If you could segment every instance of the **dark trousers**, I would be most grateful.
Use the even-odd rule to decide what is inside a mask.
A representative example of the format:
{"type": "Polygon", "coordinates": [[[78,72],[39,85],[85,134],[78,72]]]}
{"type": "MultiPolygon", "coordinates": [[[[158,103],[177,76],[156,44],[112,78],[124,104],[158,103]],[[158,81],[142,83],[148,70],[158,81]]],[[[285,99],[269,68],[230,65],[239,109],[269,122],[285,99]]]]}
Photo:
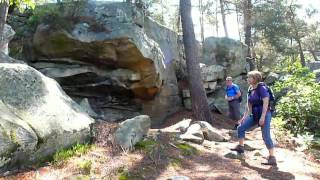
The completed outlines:
{"type": "Polygon", "coordinates": [[[235,121],[238,121],[240,118],[240,104],[237,98],[236,100],[228,101],[229,111],[229,118],[235,121]]]}

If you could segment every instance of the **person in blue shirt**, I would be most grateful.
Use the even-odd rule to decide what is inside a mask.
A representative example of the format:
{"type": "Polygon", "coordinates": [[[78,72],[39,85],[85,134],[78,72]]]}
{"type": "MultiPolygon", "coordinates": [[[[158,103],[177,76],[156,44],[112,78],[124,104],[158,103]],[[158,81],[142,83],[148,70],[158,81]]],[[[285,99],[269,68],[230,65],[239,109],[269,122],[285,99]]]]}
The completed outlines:
{"type": "Polygon", "coordinates": [[[268,165],[277,165],[276,159],[274,155],[274,146],[273,142],[271,138],[270,127],[272,117],[269,104],[269,99],[270,95],[264,82],[262,82],[262,74],[258,71],[250,71],[247,77],[247,81],[250,86],[248,92],[248,98],[247,107],[246,111],[240,121],[241,123],[239,127],[237,128],[239,143],[236,147],[231,149],[232,151],[236,151],[239,153],[244,153],[244,146],[245,132],[252,127],[258,124],[261,128],[263,140],[269,152],[269,155],[266,163],[261,164],[268,165]]]}
{"type": "Polygon", "coordinates": [[[226,85],[227,85],[225,98],[228,102],[229,112],[229,118],[235,121],[235,128],[234,126],[235,130],[239,124],[240,118],[240,102],[239,97],[241,97],[241,94],[240,89],[238,85],[233,83],[232,78],[233,77],[227,77],[226,80],[226,85]]]}

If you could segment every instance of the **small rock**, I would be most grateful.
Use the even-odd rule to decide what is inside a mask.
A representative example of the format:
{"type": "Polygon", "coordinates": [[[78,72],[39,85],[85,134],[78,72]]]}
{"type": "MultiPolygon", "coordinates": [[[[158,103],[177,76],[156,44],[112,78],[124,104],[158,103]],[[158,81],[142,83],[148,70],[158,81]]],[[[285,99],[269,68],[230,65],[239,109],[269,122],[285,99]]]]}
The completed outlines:
{"type": "Polygon", "coordinates": [[[247,151],[251,151],[258,150],[256,148],[252,147],[247,144],[245,144],[244,147],[245,150],[247,151]]]}
{"type": "Polygon", "coordinates": [[[224,157],[231,159],[239,159],[240,160],[244,159],[244,154],[243,153],[241,154],[233,152],[230,152],[224,155],[224,157]]]}
{"type": "Polygon", "coordinates": [[[262,156],[262,154],[258,151],[259,152],[255,152],[254,155],[255,156],[262,156]]]}

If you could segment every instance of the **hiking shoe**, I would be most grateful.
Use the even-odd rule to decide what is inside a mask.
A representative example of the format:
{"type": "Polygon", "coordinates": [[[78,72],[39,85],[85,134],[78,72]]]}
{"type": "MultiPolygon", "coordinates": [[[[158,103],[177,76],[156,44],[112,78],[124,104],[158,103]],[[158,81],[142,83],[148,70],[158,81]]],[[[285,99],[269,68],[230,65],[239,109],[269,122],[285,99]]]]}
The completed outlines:
{"type": "Polygon", "coordinates": [[[241,154],[244,153],[244,146],[238,145],[234,148],[230,149],[232,151],[236,151],[236,152],[241,154]]]}
{"type": "Polygon", "coordinates": [[[269,156],[267,160],[267,162],[261,164],[266,165],[277,166],[276,158],[273,156],[269,156]]]}
{"type": "Polygon", "coordinates": [[[239,125],[240,124],[235,124],[234,128],[233,129],[233,130],[237,130],[237,129],[239,125]]]}

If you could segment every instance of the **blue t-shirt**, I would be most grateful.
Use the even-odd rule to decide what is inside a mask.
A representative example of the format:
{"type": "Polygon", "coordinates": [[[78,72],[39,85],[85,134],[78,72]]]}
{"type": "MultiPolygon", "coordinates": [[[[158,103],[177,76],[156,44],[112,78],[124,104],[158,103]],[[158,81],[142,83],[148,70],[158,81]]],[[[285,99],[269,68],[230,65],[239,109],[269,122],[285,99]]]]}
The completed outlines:
{"type": "Polygon", "coordinates": [[[240,90],[238,85],[234,84],[232,84],[229,88],[227,85],[226,91],[226,95],[229,97],[231,97],[237,95],[237,94],[240,90]]]}
{"type": "Polygon", "coordinates": [[[252,112],[254,120],[259,120],[262,113],[263,103],[262,99],[266,97],[269,97],[269,94],[267,89],[264,83],[259,83],[257,87],[258,88],[250,90],[250,92],[248,95],[248,101],[252,106],[252,112]]]}

